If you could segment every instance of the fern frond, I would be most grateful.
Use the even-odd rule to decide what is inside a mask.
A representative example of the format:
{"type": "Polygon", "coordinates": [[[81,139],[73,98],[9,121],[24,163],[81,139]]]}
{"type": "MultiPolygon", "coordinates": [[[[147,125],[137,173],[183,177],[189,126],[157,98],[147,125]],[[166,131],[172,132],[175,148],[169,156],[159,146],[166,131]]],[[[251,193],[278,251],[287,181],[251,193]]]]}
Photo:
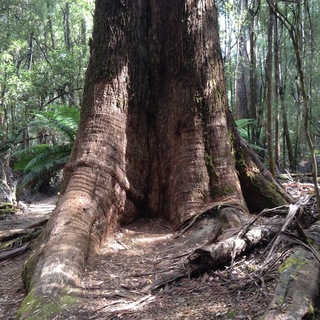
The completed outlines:
{"type": "MultiPolygon", "coordinates": [[[[247,129],[248,125],[252,124],[254,123],[254,119],[242,118],[244,119],[240,119],[236,120],[236,122],[237,128],[241,136],[247,141],[249,140],[248,131],[247,129]]],[[[248,145],[252,150],[260,152],[262,151],[266,151],[266,150],[258,145],[249,143],[248,145]]]]}
{"type": "Polygon", "coordinates": [[[253,150],[257,152],[266,152],[266,149],[255,144],[249,144],[249,147],[253,150]]]}
{"type": "Polygon", "coordinates": [[[239,129],[243,129],[247,127],[249,125],[253,123],[254,123],[254,119],[246,118],[242,118],[244,119],[240,119],[236,120],[236,124],[238,128],[239,129]]]}
{"type": "Polygon", "coordinates": [[[73,141],[77,131],[78,125],[80,118],[80,112],[78,108],[61,105],[55,105],[52,109],[44,111],[34,111],[35,119],[32,123],[37,125],[47,127],[50,131],[59,132],[65,136],[69,141],[73,141]]]}
{"type": "Polygon", "coordinates": [[[40,145],[34,146],[21,150],[17,151],[12,154],[13,157],[17,159],[15,162],[14,169],[17,170],[25,170],[25,168],[32,159],[40,154],[47,152],[51,145],[41,144],[40,145]]]}
{"type": "Polygon", "coordinates": [[[19,160],[16,161],[15,165],[15,169],[24,171],[25,175],[22,182],[19,187],[21,189],[30,186],[36,190],[43,182],[49,178],[56,172],[57,172],[63,168],[67,161],[72,147],[72,143],[64,145],[39,145],[22,150],[14,153],[15,158],[16,157],[20,156],[19,160]]]}
{"type": "Polygon", "coordinates": [[[59,158],[53,159],[55,160],[50,159],[49,158],[47,162],[37,163],[39,164],[32,166],[32,170],[28,171],[26,175],[24,177],[19,187],[20,189],[23,188],[27,187],[32,184],[33,184],[33,189],[37,190],[42,183],[48,178],[52,176],[53,173],[59,171],[57,170],[61,170],[68,160],[69,156],[70,155],[66,155],[59,158]]]}
{"type": "Polygon", "coordinates": [[[47,145],[50,147],[45,149],[45,151],[38,154],[31,159],[26,166],[25,165],[24,171],[28,171],[32,170],[36,167],[38,167],[54,161],[69,154],[71,150],[71,145],[47,145]]]}

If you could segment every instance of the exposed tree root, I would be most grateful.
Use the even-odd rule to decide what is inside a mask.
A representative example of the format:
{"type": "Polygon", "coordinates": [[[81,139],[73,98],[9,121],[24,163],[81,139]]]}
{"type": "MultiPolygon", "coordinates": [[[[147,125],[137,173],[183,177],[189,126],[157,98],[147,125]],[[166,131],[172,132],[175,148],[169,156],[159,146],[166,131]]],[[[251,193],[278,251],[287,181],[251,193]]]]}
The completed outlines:
{"type": "MultiPolygon", "coordinates": [[[[222,234],[222,226],[217,222],[216,215],[211,209],[201,212],[196,219],[189,221],[186,227],[176,237],[177,245],[171,248],[167,248],[168,255],[162,262],[159,269],[148,273],[157,275],[153,283],[144,287],[143,291],[149,293],[166,284],[181,278],[204,273],[208,270],[216,269],[228,265],[232,266],[235,259],[261,243],[269,242],[271,247],[267,260],[272,256],[280,242],[284,239],[289,242],[301,245],[294,252],[279,268],[280,275],[280,282],[276,290],[274,298],[265,316],[265,320],[276,319],[299,319],[313,312],[314,301],[318,288],[319,269],[320,265],[317,245],[320,241],[320,224],[315,224],[307,230],[303,230],[298,221],[305,218],[304,213],[304,204],[297,203],[296,205],[282,206],[272,209],[263,210],[259,215],[255,216],[241,228],[232,229],[222,234]],[[310,246],[310,240],[314,242],[314,246],[310,246]]],[[[28,227],[28,230],[19,230],[19,233],[2,236],[0,241],[17,241],[17,237],[30,235],[39,230],[46,223],[46,219],[28,227]]],[[[22,246],[5,252],[0,252],[0,262],[28,249],[28,244],[22,246]]]]}

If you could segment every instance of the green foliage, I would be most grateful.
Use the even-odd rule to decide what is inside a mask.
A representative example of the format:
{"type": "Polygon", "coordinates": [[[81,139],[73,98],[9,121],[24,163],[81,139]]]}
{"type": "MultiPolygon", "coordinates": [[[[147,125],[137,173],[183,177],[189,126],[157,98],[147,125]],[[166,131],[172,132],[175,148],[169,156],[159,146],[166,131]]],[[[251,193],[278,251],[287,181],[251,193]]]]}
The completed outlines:
{"type": "Polygon", "coordinates": [[[45,129],[51,131],[52,129],[55,134],[59,131],[62,135],[68,137],[69,142],[73,142],[77,131],[78,125],[80,118],[80,113],[78,108],[65,106],[61,105],[58,105],[44,112],[42,111],[36,111],[32,114],[35,116],[35,120],[31,122],[31,125],[34,125],[47,128],[45,129]]]}
{"type": "MultiPolygon", "coordinates": [[[[244,119],[240,119],[236,120],[236,122],[237,128],[241,136],[247,141],[249,141],[248,128],[250,125],[254,125],[255,123],[256,122],[252,119],[242,118],[244,119]]],[[[253,144],[249,143],[249,145],[252,150],[259,151],[265,151],[265,149],[256,144],[253,144]]]]}
{"type": "Polygon", "coordinates": [[[66,163],[72,147],[76,133],[80,115],[80,113],[78,109],[74,107],[60,106],[56,106],[56,108],[41,112],[39,111],[35,112],[35,119],[31,124],[37,129],[46,128],[48,136],[54,137],[55,143],[39,144],[14,152],[12,156],[16,159],[15,164],[15,170],[23,171],[25,175],[22,182],[19,187],[21,189],[27,187],[32,188],[37,190],[40,186],[47,182],[61,170],[66,163]]]}
{"type": "Polygon", "coordinates": [[[0,2],[0,37],[0,159],[13,151],[19,150],[14,155],[16,168],[23,171],[26,175],[21,186],[38,187],[44,181],[50,179],[55,173],[65,163],[72,146],[79,118],[79,111],[73,107],[81,105],[83,82],[89,56],[88,41],[92,31],[94,0],[76,0],[72,1],[64,0],[59,1],[51,0],[40,1],[36,0],[6,0],[0,2]]]}
{"type": "Polygon", "coordinates": [[[84,76],[89,56],[88,40],[92,30],[92,13],[94,5],[94,0],[75,0],[71,2],[66,0],[57,1],[51,0],[42,1],[32,0],[7,0],[0,3],[0,30],[4,30],[0,34],[0,138],[3,146],[7,149],[32,134],[28,131],[32,117],[29,112],[36,110],[44,110],[53,103],[73,106],[81,105],[82,91],[84,76]]]}
{"type": "MultiPolygon", "coordinates": [[[[249,130],[239,130],[257,152],[257,144],[263,147],[267,142],[267,135],[263,131],[271,121],[273,150],[278,159],[280,166],[295,168],[295,163],[311,156],[304,131],[304,102],[307,100],[302,97],[301,85],[297,68],[298,64],[296,53],[298,48],[302,62],[302,70],[310,113],[310,129],[316,154],[320,147],[320,126],[318,122],[320,111],[318,107],[320,100],[318,84],[320,79],[320,57],[318,49],[320,45],[320,24],[317,19],[320,7],[319,2],[314,0],[304,1],[278,1],[274,2],[281,18],[277,22],[277,44],[273,49],[273,53],[279,52],[279,64],[281,95],[277,97],[276,81],[274,73],[276,58],[272,66],[272,119],[267,119],[267,107],[266,58],[268,49],[267,34],[270,12],[268,1],[245,1],[217,0],[219,12],[220,31],[220,40],[226,75],[226,86],[229,104],[234,115],[238,118],[254,118],[254,123],[250,125],[249,130]],[[294,49],[292,38],[288,29],[294,36],[297,45],[294,49]]],[[[264,162],[264,153],[260,153],[264,162]]]]}
{"type": "Polygon", "coordinates": [[[240,119],[236,120],[236,123],[238,130],[243,138],[246,140],[250,139],[249,138],[248,133],[248,126],[254,123],[254,120],[252,119],[242,118],[244,119],[240,119]]]}

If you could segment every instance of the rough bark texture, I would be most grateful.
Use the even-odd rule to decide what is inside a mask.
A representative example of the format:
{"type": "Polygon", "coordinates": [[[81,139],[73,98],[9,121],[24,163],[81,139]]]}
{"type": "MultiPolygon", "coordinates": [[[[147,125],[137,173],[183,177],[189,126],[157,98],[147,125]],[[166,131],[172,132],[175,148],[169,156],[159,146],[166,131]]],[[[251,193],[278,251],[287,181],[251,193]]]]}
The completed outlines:
{"type": "Polygon", "coordinates": [[[266,87],[267,95],[266,93],[267,113],[267,131],[266,135],[267,141],[268,159],[269,169],[273,176],[275,176],[274,150],[273,138],[272,121],[273,123],[272,104],[273,89],[272,86],[272,61],[273,39],[273,34],[274,16],[270,8],[269,12],[268,33],[268,46],[266,60],[266,87]]]}
{"type": "MultiPolygon", "coordinates": [[[[25,268],[25,282],[31,292],[26,301],[36,295],[51,295],[68,286],[77,286],[88,254],[94,250],[119,221],[127,222],[141,215],[155,216],[167,219],[175,229],[192,217],[221,203],[220,215],[233,223],[242,223],[248,212],[237,173],[231,137],[236,135],[234,126],[228,132],[227,119],[227,105],[222,62],[220,54],[216,9],[213,1],[205,0],[195,2],[190,0],[163,2],[153,0],[131,1],[97,0],[96,5],[93,39],[90,43],[91,57],[87,73],[80,127],[73,151],[65,171],[64,188],[54,213],[25,268]]],[[[287,198],[276,192],[265,195],[265,199],[270,198],[270,204],[283,204],[287,198]]],[[[245,178],[246,188],[265,188],[263,184],[252,183],[245,178]]],[[[241,149],[249,167],[252,161],[245,148],[241,149]]],[[[255,175],[263,179],[259,166],[254,168],[255,175]]],[[[272,186],[276,191],[279,187],[272,180],[272,186]]]]}
{"type": "Polygon", "coordinates": [[[319,269],[320,263],[311,252],[303,248],[298,247],[291,256],[286,259],[279,269],[281,273],[280,280],[275,292],[274,297],[263,319],[266,320],[272,320],[277,319],[281,320],[290,319],[302,319],[306,317],[313,318],[314,309],[318,293],[319,269]]]}
{"type": "Polygon", "coordinates": [[[232,133],[232,145],[236,162],[236,168],[241,185],[243,195],[250,211],[251,212],[258,212],[266,208],[270,208],[287,203],[293,203],[292,199],[281,186],[280,187],[271,174],[262,163],[259,158],[248,146],[247,142],[244,140],[236,129],[236,125],[229,110],[227,110],[228,124],[229,129],[232,133]]]}
{"type": "Polygon", "coordinates": [[[320,236],[320,226],[319,221],[312,225],[308,229],[303,231],[303,237],[298,238],[300,241],[289,257],[286,258],[279,268],[280,278],[272,300],[263,318],[265,320],[282,319],[313,319],[319,293],[320,261],[319,250],[320,236]]]}

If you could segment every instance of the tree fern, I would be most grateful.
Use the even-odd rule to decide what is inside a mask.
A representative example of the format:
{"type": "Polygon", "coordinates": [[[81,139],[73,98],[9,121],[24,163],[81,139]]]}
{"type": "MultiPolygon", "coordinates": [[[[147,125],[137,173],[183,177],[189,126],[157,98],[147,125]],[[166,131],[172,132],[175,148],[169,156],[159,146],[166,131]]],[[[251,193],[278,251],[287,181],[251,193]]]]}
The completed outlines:
{"type": "Polygon", "coordinates": [[[236,122],[237,128],[240,133],[240,134],[248,143],[248,144],[252,150],[259,151],[265,151],[265,149],[256,144],[252,144],[247,141],[249,141],[248,130],[248,126],[254,124],[254,119],[242,118],[244,119],[240,119],[236,120],[236,122]]]}
{"type": "Polygon", "coordinates": [[[80,118],[80,113],[78,108],[61,105],[57,105],[52,109],[45,111],[40,111],[34,112],[35,120],[30,124],[44,127],[51,131],[54,130],[55,133],[60,132],[65,138],[67,137],[70,142],[73,141],[77,131],[78,125],[80,118]]]}
{"type": "Polygon", "coordinates": [[[56,107],[46,111],[38,111],[33,113],[35,118],[30,125],[37,130],[44,128],[57,138],[58,143],[52,144],[38,144],[15,152],[12,156],[16,159],[14,168],[24,172],[24,177],[19,187],[19,189],[29,187],[29,188],[38,189],[41,185],[49,180],[61,170],[67,161],[74,141],[80,116],[80,112],[77,108],[65,106],[54,106],[56,107]]]}
{"type": "Polygon", "coordinates": [[[58,171],[63,168],[68,159],[69,155],[66,155],[66,156],[53,160],[52,159],[47,161],[46,163],[42,163],[38,165],[33,167],[31,171],[25,171],[27,172],[24,177],[22,182],[19,186],[20,189],[28,187],[33,189],[36,190],[46,181],[50,178],[58,171]]]}

